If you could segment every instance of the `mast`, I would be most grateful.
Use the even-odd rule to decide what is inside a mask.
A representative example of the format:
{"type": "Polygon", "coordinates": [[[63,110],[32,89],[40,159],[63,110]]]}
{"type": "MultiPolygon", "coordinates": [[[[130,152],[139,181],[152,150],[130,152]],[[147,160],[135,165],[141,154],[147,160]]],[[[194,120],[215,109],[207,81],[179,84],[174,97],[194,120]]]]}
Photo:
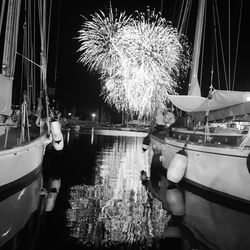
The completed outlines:
{"type": "Polygon", "coordinates": [[[47,4],[46,0],[39,0],[39,7],[40,27],[41,47],[40,55],[41,71],[41,84],[40,99],[41,101],[44,97],[45,99],[45,103],[46,121],[48,128],[48,130],[50,130],[49,125],[49,101],[47,91],[47,68],[48,52],[47,35],[47,31],[46,14],[47,4]]]}
{"type": "Polygon", "coordinates": [[[198,79],[198,69],[200,56],[200,52],[202,36],[204,17],[205,6],[206,0],[199,0],[198,11],[197,19],[196,24],[195,37],[193,50],[192,61],[192,66],[190,78],[189,85],[188,95],[199,96],[201,96],[201,94],[198,79]]]}

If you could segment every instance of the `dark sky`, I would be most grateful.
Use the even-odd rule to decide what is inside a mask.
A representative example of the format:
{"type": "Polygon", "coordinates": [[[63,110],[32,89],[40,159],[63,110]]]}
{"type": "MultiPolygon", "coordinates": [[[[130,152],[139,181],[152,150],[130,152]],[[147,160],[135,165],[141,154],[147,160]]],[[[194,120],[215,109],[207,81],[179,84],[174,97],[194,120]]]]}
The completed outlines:
{"type": "MultiPolygon", "coordinates": [[[[86,71],[78,61],[79,55],[77,52],[79,45],[78,41],[74,39],[77,35],[83,22],[82,15],[87,17],[98,10],[107,11],[110,5],[110,0],[71,0],[56,0],[56,5],[54,19],[56,19],[60,9],[60,20],[55,30],[53,30],[54,36],[59,31],[59,40],[58,44],[55,37],[51,47],[52,53],[51,59],[52,69],[52,76],[54,68],[57,66],[58,72],[56,82],[51,78],[50,86],[56,85],[56,91],[58,98],[60,109],[67,108],[69,111],[74,105],[79,113],[93,111],[102,104],[102,97],[100,97],[100,83],[97,76],[86,71]],[[56,52],[58,50],[58,62],[55,64],[56,52]]],[[[250,53],[249,47],[250,41],[247,37],[250,22],[247,19],[249,7],[249,0],[243,0],[243,7],[241,33],[238,57],[238,65],[236,73],[236,82],[240,83],[240,90],[250,90],[250,86],[248,78],[246,77],[250,68],[249,65],[250,53]]],[[[128,0],[124,1],[120,0],[111,0],[112,6],[120,11],[126,10],[127,13],[132,13],[136,10],[145,11],[148,5],[152,9],[160,10],[163,2],[163,15],[168,20],[172,20],[179,8],[180,1],[174,0],[128,0]],[[174,7],[177,2],[177,8],[174,7]]],[[[240,4],[240,0],[231,0],[231,35],[232,39],[231,43],[232,57],[236,48],[235,44],[237,35],[238,16],[240,4]]],[[[219,11],[222,10],[221,18],[227,19],[228,0],[218,0],[218,5],[219,11]]],[[[226,30],[222,35],[228,36],[228,26],[224,25],[226,30]]],[[[207,46],[207,50],[211,55],[212,48],[207,46]]],[[[211,64],[211,56],[208,56],[208,64],[211,64]]],[[[209,12],[208,21],[212,19],[211,13],[209,12]]],[[[228,47],[225,45],[226,49],[225,54],[227,54],[228,47]]],[[[233,66],[231,66],[231,74],[233,74],[233,66]]],[[[192,42],[193,37],[189,37],[190,42],[192,42]]],[[[228,43],[228,38],[222,42],[228,43]]],[[[193,13],[190,18],[195,18],[193,13]]],[[[209,75],[205,81],[208,81],[209,75]]],[[[210,3],[212,0],[208,0],[210,3]]]]}

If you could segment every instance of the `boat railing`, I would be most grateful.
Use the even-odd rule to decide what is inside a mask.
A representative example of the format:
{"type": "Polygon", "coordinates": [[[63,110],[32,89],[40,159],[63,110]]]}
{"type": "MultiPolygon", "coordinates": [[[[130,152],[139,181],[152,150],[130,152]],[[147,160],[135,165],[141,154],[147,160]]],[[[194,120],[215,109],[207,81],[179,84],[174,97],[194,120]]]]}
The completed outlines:
{"type": "Polygon", "coordinates": [[[222,145],[239,146],[244,138],[245,134],[233,133],[209,133],[209,137],[205,132],[201,131],[195,131],[189,130],[182,128],[173,128],[172,131],[172,137],[177,139],[180,140],[186,141],[187,139],[191,142],[202,143],[207,143],[219,145],[222,144],[222,145]],[[205,140],[205,138],[209,138],[209,140],[205,140]]]}
{"type": "MultiPolygon", "coordinates": [[[[4,127],[5,132],[4,135],[5,135],[4,138],[3,148],[7,148],[7,145],[9,136],[9,132],[10,128],[15,128],[19,127],[17,125],[2,123],[0,123],[0,128],[4,127]]],[[[1,145],[0,147],[1,149],[1,145]]]]}

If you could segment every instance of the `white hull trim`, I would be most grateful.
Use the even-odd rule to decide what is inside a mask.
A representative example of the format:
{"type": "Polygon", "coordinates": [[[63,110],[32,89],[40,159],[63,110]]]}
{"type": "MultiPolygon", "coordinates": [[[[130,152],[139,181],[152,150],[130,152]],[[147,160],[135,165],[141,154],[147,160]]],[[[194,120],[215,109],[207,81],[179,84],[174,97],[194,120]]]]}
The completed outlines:
{"type": "Polygon", "coordinates": [[[45,152],[45,148],[48,143],[48,140],[45,135],[44,135],[29,143],[9,149],[3,150],[0,151],[0,190],[4,186],[16,181],[27,175],[42,165],[43,157],[45,152]]]}
{"type": "MultiPolygon", "coordinates": [[[[192,184],[205,187],[212,190],[229,197],[250,202],[250,174],[246,164],[246,160],[249,153],[249,148],[240,151],[238,147],[220,146],[207,145],[196,143],[191,143],[187,145],[186,151],[188,155],[188,160],[187,169],[184,178],[192,184]]],[[[170,162],[174,156],[184,145],[186,141],[181,141],[168,137],[162,140],[152,135],[151,138],[152,145],[154,145],[162,151],[163,157],[163,166],[168,168],[170,162]]]]}

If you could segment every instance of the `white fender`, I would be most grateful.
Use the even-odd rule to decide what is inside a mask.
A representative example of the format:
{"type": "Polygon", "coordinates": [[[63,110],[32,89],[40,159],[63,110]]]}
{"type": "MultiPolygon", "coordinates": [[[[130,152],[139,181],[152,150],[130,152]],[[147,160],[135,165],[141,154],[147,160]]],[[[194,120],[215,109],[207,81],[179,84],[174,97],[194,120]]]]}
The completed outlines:
{"type": "Polygon", "coordinates": [[[52,135],[52,144],[55,149],[56,150],[58,151],[63,149],[64,145],[64,141],[62,131],[61,133],[61,128],[60,123],[56,120],[57,121],[53,121],[50,123],[50,127],[52,135]]]}
{"type": "Polygon", "coordinates": [[[171,189],[167,189],[166,192],[166,198],[167,206],[170,212],[174,215],[179,216],[183,216],[185,212],[185,207],[183,195],[179,189],[175,188],[171,189]]]}
{"type": "Polygon", "coordinates": [[[151,141],[150,134],[149,134],[145,137],[144,137],[143,141],[142,148],[144,152],[148,149],[151,141]]]}
{"type": "Polygon", "coordinates": [[[167,179],[175,183],[179,183],[181,181],[185,174],[187,166],[187,162],[188,160],[186,152],[183,150],[179,150],[181,151],[177,152],[173,159],[171,161],[168,168],[167,175],[167,179]]]}

